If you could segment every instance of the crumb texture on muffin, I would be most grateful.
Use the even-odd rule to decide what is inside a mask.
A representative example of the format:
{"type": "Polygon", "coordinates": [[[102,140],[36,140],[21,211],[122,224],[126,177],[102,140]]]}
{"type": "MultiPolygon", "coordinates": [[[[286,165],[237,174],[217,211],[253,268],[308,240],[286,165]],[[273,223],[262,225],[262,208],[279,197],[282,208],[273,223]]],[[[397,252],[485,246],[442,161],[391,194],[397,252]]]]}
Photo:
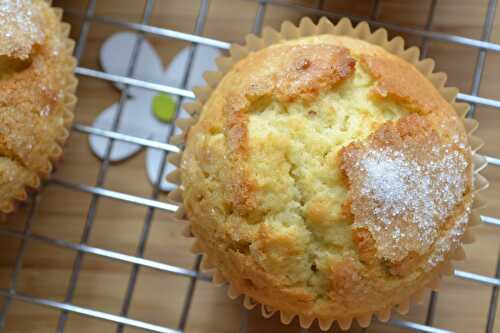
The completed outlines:
{"type": "Polygon", "coordinates": [[[186,148],[181,163],[184,203],[193,233],[200,240],[204,250],[226,279],[238,289],[260,302],[284,311],[322,318],[340,318],[359,315],[390,307],[419,290],[434,277],[434,270],[459,243],[465,227],[471,202],[471,152],[463,125],[453,109],[425,77],[411,65],[378,47],[352,38],[323,35],[283,42],[253,53],[236,63],[219,84],[204,106],[198,123],[189,130],[186,148]]]}
{"type": "Polygon", "coordinates": [[[39,183],[39,176],[46,176],[51,172],[52,162],[61,155],[61,146],[68,134],[66,126],[71,120],[67,105],[72,97],[67,94],[73,84],[71,74],[74,64],[67,38],[67,30],[63,27],[57,14],[45,0],[33,0],[17,1],[5,0],[0,2],[0,18],[2,22],[0,29],[0,152],[2,161],[0,163],[0,211],[8,212],[14,209],[14,199],[21,199],[26,197],[25,187],[37,187],[39,183]]]}

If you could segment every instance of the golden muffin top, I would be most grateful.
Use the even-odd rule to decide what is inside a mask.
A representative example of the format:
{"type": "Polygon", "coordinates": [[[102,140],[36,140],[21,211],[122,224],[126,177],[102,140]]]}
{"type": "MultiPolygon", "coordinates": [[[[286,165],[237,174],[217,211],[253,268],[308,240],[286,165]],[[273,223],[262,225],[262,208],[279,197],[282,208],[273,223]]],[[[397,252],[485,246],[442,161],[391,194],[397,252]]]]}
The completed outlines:
{"type": "Polygon", "coordinates": [[[21,59],[25,59],[29,57],[33,44],[39,44],[44,40],[46,31],[43,26],[44,20],[44,12],[48,6],[42,1],[20,0],[22,1],[6,0],[0,1],[0,18],[2,25],[0,33],[0,55],[5,55],[21,59]]]}
{"type": "Polygon", "coordinates": [[[23,199],[26,195],[24,188],[28,186],[37,187],[39,182],[39,176],[49,174],[52,168],[51,162],[61,155],[61,144],[69,133],[65,127],[72,117],[68,105],[74,102],[73,92],[76,81],[71,74],[75,63],[71,56],[72,44],[67,38],[68,26],[63,26],[60,21],[60,15],[53,10],[47,2],[42,0],[1,0],[0,5],[0,19],[3,23],[0,27],[0,155],[0,211],[7,212],[14,209],[12,199],[23,199]]]}
{"type": "Polygon", "coordinates": [[[467,222],[471,203],[472,177],[471,151],[463,125],[453,108],[414,66],[377,46],[347,37],[320,35],[283,42],[250,54],[235,64],[218,85],[204,106],[198,122],[189,131],[181,165],[184,203],[193,233],[202,243],[205,251],[225,278],[239,290],[261,302],[281,310],[327,318],[359,315],[389,307],[409,297],[432,279],[436,268],[459,244],[467,222]]]}

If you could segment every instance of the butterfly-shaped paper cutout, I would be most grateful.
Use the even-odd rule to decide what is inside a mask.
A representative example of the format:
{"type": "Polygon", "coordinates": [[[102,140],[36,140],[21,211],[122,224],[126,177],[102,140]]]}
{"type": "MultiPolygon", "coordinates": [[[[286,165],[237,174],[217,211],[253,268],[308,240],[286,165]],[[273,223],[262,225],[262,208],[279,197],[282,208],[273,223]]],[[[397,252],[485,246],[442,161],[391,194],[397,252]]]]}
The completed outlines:
{"type": "MultiPolygon", "coordinates": [[[[155,116],[152,110],[152,101],[158,92],[130,86],[128,90],[128,99],[124,104],[120,121],[117,132],[143,138],[164,142],[173,127],[176,135],[181,131],[171,123],[162,122],[155,116]]],[[[179,88],[182,88],[182,79],[187,66],[190,48],[184,48],[177,54],[165,70],[160,58],[151,44],[144,38],[139,53],[134,73],[132,77],[141,80],[179,88]]],[[[125,77],[134,45],[139,37],[137,34],[128,32],[119,32],[108,38],[103,45],[100,52],[100,59],[103,70],[108,73],[125,77]]],[[[186,88],[190,90],[195,86],[201,86],[205,84],[202,76],[205,71],[215,70],[215,58],[220,55],[220,51],[212,47],[197,45],[195,50],[186,88]]],[[[129,158],[142,149],[140,145],[115,140],[110,156],[110,161],[121,161],[129,158]]],[[[153,185],[156,181],[162,161],[162,151],[147,147],[146,162],[147,175],[153,185]]],[[[100,129],[110,130],[115,116],[118,110],[118,103],[115,104],[104,110],[96,119],[93,126],[100,129]]],[[[100,136],[89,135],[89,143],[94,153],[100,158],[104,158],[108,139],[100,136]]],[[[160,186],[163,191],[172,191],[176,185],[166,181],[165,177],[175,169],[174,165],[167,163],[160,186]]],[[[178,118],[188,118],[187,112],[181,108],[178,118]]],[[[180,102],[178,97],[172,97],[176,103],[180,102]]],[[[124,87],[120,84],[115,84],[119,90],[124,87]]]]}

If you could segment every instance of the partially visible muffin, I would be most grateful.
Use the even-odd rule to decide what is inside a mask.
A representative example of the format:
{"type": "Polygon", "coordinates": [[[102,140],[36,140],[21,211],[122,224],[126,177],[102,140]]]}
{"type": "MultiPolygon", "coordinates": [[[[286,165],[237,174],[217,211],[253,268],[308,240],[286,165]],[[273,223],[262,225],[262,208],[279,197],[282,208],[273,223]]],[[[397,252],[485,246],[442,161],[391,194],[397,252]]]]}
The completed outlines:
{"type": "Polygon", "coordinates": [[[437,269],[459,245],[467,223],[472,200],[472,154],[463,124],[453,108],[414,66],[378,47],[357,39],[327,35],[321,35],[282,42],[250,54],[235,64],[215,89],[203,107],[199,120],[189,131],[181,165],[184,204],[192,232],[212,263],[232,286],[263,304],[285,312],[325,320],[357,317],[388,309],[405,301],[435,278],[437,269]]]}
{"type": "Polygon", "coordinates": [[[75,103],[74,91],[76,86],[76,79],[72,74],[75,62],[71,55],[73,43],[68,39],[69,26],[61,23],[60,16],[45,0],[1,0],[0,6],[0,80],[0,212],[7,213],[14,209],[16,200],[25,200],[27,187],[38,188],[41,178],[49,175],[52,169],[52,163],[61,156],[62,151],[61,146],[68,136],[67,128],[72,119],[72,108],[75,103]]]}

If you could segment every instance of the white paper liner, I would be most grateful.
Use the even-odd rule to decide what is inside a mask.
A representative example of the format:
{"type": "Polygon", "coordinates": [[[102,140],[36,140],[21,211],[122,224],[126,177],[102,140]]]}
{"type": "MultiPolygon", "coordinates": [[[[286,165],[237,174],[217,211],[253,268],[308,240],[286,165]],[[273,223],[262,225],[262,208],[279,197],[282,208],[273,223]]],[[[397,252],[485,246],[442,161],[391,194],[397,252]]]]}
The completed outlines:
{"type": "MultiPolygon", "coordinates": [[[[230,49],[230,57],[219,57],[216,61],[219,71],[204,73],[207,86],[194,89],[196,101],[183,105],[192,118],[177,121],[176,125],[183,129],[183,133],[173,138],[172,143],[183,146],[187,131],[197,120],[204,104],[220,81],[236,62],[251,52],[256,51],[283,40],[287,40],[314,35],[327,34],[348,36],[364,40],[379,46],[412,64],[431,81],[434,86],[454,108],[464,123],[473,154],[473,201],[468,226],[461,240],[465,245],[474,242],[474,235],[471,228],[480,224],[481,220],[478,210],[484,207],[484,201],[478,193],[488,187],[488,182],[480,173],[487,165],[486,159],[476,152],[483,146],[483,140],[473,135],[478,126],[477,120],[464,118],[470,106],[466,103],[456,102],[457,88],[445,86],[447,77],[445,73],[434,73],[435,61],[428,58],[419,61],[420,51],[418,47],[404,48],[404,40],[399,36],[389,40],[387,31],[383,28],[371,31],[367,22],[361,22],[354,27],[349,19],[343,18],[335,25],[323,16],[316,26],[310,18],[304,17],[298,27],[288,21],[283,22],[280,31],[265,27],[261,38],[249,33],[244,46],[233,44],[230,49]]],[[[382,322],[389,321],[392,309],[402,314],[407,314],[411,303],[422,303],[427,290],[438,290],[442,276],[454,274],[452,262],[465,260],[465,251],[461,245],[456,250],[448,254],[447,258],[437,266],[434,272],[435,276],[426,287],[398,304],[393,308],[388,308],[354,317],[338,318],[328,320],[318,319],[318,325],[323,330],[328,330],[336,320],[342,330],[349,329],[354,318],[362,328],[369,326],[374,314],[382,322]]],[[[208,258],[201,242],[197,239],[192,248],[193,253],[204,254],[203,269],[213,274],[213,282],[217,285],[228,284],[228,296],[233,299],[243,295],[243,305],[248,309],[254,308],[258,303],[249,296],[243,294],[227,281],[208,258]]],[[[308,328],[316,318],[277,310],[265,304],[261,304],[262,315],[267,319],[279,311],[282,324],[288,324],[298,315],[301,328],[308,328]]],[[[180,186],[167,197],[180,206],[175,216],[180,219],[185,218],[185,212],[182,206],[182,186],[180,178],[180,172],[176,171],[167,176],[168,181],[176,183],[180,186]]],[[[178,167],[181,160],[182,152],[170,155],[169,161],[178,167]]],[[[188,223],[184,235],[188,237],[193,237],[188,223]]]]}

